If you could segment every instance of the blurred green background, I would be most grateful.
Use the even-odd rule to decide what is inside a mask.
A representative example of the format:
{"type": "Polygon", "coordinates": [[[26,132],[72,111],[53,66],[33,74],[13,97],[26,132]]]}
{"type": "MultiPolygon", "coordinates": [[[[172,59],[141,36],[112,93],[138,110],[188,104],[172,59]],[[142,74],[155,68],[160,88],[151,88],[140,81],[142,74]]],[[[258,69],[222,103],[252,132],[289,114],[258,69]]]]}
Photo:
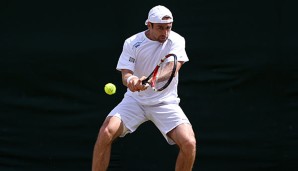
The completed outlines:
{"type": "MultiPolygon", "coordinates": [[[[126,89],[121,82],[121,73],[115,69],[125,38],[146,29],[144,22],[150,9],[154,6],[160,4],[167,6],[172,12],[174,16],[173,30],[186,38],[186,48],[190,61],[183,66],[180,73],[179,95],[182,100],[181,105],[191,121],[197,137],[198,152],[194,170],[207,171],[290,171],[298,169],[298,73],[298,51],[297,2],[288,0],[238,1],[203,0],[169,1],[160,0],[134,1],[12,1],[0,1],[0,161],[0,170],[7,171],[76,171],[91,170],[92,152],[99,128],[109,111],[120,102],[126,89]],[[108,81],[117,85],[117,94],[110,96],[105,94],[103,88],[108,81]]],[[[166,171],[173,170],[178,150],[176,146],[169,146],[152,122],[147,122],[134,133],[114,143],[109,171],[166,171]]]]}

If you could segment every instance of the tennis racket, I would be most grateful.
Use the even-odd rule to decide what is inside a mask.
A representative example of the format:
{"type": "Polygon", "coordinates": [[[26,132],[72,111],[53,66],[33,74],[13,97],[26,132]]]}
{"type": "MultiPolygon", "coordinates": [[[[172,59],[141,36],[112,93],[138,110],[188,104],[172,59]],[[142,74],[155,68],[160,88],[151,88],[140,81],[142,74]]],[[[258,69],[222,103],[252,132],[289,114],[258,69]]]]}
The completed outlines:
{"type": "Polygon", "coordinates": [[[146,79],[142,81],[142,84],[147,86],[151,86],[154,91],[161,91],[168,87],[168,86],[171,82],[174,76],[175,76],[177,64],[177,56],[174,54],[168,54],[160,60],[159,64],[157,65],[153,71],[146,79]]]}

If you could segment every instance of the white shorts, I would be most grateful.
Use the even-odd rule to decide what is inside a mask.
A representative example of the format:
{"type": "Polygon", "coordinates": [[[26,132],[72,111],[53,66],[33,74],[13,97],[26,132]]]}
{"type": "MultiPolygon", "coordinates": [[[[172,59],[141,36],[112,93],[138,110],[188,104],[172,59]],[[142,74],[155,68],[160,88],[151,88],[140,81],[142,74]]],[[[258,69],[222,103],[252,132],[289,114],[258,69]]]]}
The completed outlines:
{"type": "Polygon", "coordinates": [[[190,123],[187,117],[184,113],[179,104],[163,104],[163,103],[155,105],[150,106],[144,105],[139,104],[135,99],[129,96],[125,96],[123,100],[110,112],[108,116],[115,116],[121,119],[124,125],[124,131],[120,137],[124,137],[127,133],[131,133],[135,131],[141,124],[149,120],[153,122],[160,131],[169,144],[175,144],[175,142],[167,136],[167,133],[174,129],[179,125],[185,123],[190,124],[190,123]]]}

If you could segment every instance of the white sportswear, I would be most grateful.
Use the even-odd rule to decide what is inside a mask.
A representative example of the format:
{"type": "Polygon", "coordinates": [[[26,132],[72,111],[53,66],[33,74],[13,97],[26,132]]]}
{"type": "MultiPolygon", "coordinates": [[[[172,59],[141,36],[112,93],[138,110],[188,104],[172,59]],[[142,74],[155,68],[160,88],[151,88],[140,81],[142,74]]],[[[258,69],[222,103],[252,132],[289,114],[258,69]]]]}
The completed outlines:
{"type": "MultiPolygon", "coordinates": [[[[119,70],[123,69],[127,69],[132,70],[134,75],[140,78],[143,76],[148,76],[159,62],[161,58],[170,53],[176,54],[177,60],[185,62],[189,61],[188,57],[185,50],[185,39],[177,33],[173,31],[170,32],[169,37],[163,44],[157,41],[153,41],[147,38],[144,31],[132,36],[125,40],[122,52],[118,61],[116,69],[119,70]]],[[[178,80],[178,73],[173,79],[170,85],[164,90],[160,92],[156,92],[149,88],[147,90],[138,92],[131,92],[128,88],[125,94],[127,96],[131,96],[137,101],[141,104],[146,105],[152,105],[157,104],[162,102],[173,103],[180,103],[177,92],[178,80]]]]}

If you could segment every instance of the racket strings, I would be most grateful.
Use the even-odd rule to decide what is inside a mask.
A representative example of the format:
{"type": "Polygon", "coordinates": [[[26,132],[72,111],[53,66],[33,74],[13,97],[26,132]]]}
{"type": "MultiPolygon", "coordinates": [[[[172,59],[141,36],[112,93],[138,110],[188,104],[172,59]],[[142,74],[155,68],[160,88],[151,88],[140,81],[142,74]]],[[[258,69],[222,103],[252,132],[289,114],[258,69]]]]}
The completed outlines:
{"type": "Polygon", "coordinates": [[[172,75],[175,64],[173,60],[169,60],[162,62],[156,74],[155,83],[155,88],[158,89],[159,89],[165,86],[168,82],[172,75]]]}
{"type": "Polygon", "coordinates": [[[175,76],[177,64],[177,58],[175,54],[168,54],[162,59],[160,64],[158,64],[152,73],[144,80],[142,82],[143,85],[151,86],[154,91],[161,91],[165,89],[171,82],[174,76],[175,76]]]}

